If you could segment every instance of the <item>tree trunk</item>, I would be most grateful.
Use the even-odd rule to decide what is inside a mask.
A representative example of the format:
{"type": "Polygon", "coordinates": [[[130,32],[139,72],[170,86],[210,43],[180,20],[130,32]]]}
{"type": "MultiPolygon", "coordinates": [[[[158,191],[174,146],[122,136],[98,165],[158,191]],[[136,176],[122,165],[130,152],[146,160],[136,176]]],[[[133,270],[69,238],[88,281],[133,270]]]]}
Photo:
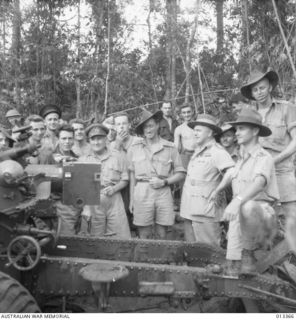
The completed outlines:
{"type": "Polygon", "coordinates": [[[95,70],[92,82],[91,84],[90,93],[91,109],[93,110],[95,121],[97,120],[98,112],[98,107],[100,99],[100,91],[96,89],[96,79],[98,74],[98,70],[100,63],[100,49],[99,47],[102,40],[101,33],[102,35],[102,30],[104,15],[104,4],[103,0],[93,0],[88,2],[90,3],[92,10],[92,14],[94,18],[95,22],[95,27],[94,29],[96,37],[95,49],[94,54],[95,66],[95,70]],[[97,95],[95,96],[96,91],[97,95]]]}
{"type": "Polygon", "coordinates": [[[154,10],[154,2],[155,1],[151,0],[149,2],[149,10],[148,14],[147,19],[146,18],[148,28],[149,50],[148,60],[150,72],[150,79],[153,90],[155,102],[156,101],[158,100],[157,97],[156,89],[154,83],[154,74],[151,65],[151,59],[153,63],[154,61],[154,56],[152,43],[151,26],[150,16],[152,11],[154,10]]]}
{"type": "Polygon", "coordinates": [[[80,4],[80,0],[78,2],[78,19],[77,24],[78,28],[77,47],[77,68],[76,73],[77,71],[76,78],[76,100],[77,104],[76,109],[76,118],[78,119],[82,117],[81,95],[81,84],[80,77],[81,53],[80,45],[81,27],[80,4]]]}
{"type": "Polygon", "coordinates": [[[216,0],[216,10],[217,28],[217,54],[221,54],[222,48],[223,50],[224,40],[224,31],[223,12],[223,8],[224,0],[216,0]]]}
{"type": "Polygon", "coordinates": [[[21,38],[21,17],[20,4],[20,0],[14,0],[13,14],[12,25],[12,32],[11,55],[11,69],[13,74],[15,86],[14,96],[14,100],[16,104],[17,109],[21,112],[21,98],[19,78],[20,76],[20,60],[21,38]]]}
{"type": "Polygon", "coordinates": [[[103,113],[104,118],[106,118],[108,111],[108,103],[109,87],[110,69],[110,63],[111,45],[111,20],[110,7],[109,0],[108,1],[108,25],[107,32],[108,42],[107,61],[107,70],[106,81],[105,90],[104,109],[104,115],[103,113]]]}
{"type": "Polygon", "coordinates": [[[164,100],[170,100],[171,98],[171,61],[172,41],[172,34],[171,29],[172,31],[172,26],[171,1],[173,0],[166,0],[166,63],[167,61],[166,68],[166,79],[165,77],[166,87],[165,96],[164,100]]]}
{"type": "Polygon", "coordinates": [[[251,71],[251,64],[249,52],[250,44],[249,30],[248,15],[248,0],[242,0],[241,3],[241,7],[242,27],[242,42],[241,47],[242,45],[241,51],[241,55],[244,56],[248,60],[246,61],[248,66],[249,72],[251,71]]]}
{"type": "Polygon", "coordinates": [[[191,62],[191,49],[194,39],[197,27],[197,16],[194,21],[194,23],[191,30],[190,36],[187,42],[186,50],[185,67],[186,78],[185,97],[185,103],[188,103],[189,101],[190,89],[191,80],[190,82],[191,62]]]}
{"type": "Polygon", "coordinates": [[[177,33],[177,5],[176,0],[173,0],[172,3],[172,40],[171,55],[172,59],[171,70],[171,91],[172,105],[174,109],[176,105],[176,99],[175,101],[176,95],[176,51],[177,45],[176,41],[177,33]]]}
{"type": "Polygon", "coordinates": [[[177,25],[177,0],[166,0],[166,9],[167,15],[166,20],[167,28],[166,32],[167,36],[166,51],[167,64],[166,71],[166,89],[165,98],[171,100],[174,107],[175,105],[175,101],[174,99],[176,95],[176,53],[177,45],[176,41],[177,25]]]}

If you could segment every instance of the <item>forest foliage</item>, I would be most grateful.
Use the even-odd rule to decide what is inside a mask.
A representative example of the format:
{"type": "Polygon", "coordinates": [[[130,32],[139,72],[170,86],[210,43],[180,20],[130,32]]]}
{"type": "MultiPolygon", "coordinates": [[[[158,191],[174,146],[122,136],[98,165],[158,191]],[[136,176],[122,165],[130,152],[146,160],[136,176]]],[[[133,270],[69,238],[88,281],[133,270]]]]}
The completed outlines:
{"type": "MultiPolygon", "coordinates": [[[[293,100],[296,87],[295,78],[271,0],[192,0],[193,6],[189,9],[182,9],[182,0],[140,0],[145,8],[146,15],[141,22],[145,32],[141,46],[135,47],[131,45],[131,34],[135,33],[139,27],[138,23],[129,23],[125,18],[124,9],[137,0],[35,0],[24,6],[25,0],[0,0],[1,7],[0,22],[0,81],[0,113],[1,119],[9,108],[15,107],[24,114],[37,113],[42,105],[53,102],[61,107],[66,118],[78,117],[88,119],[94,116],[99,120],[119,110],[128,110],[136,117],[140,107],[158,108],[161,101],[168,99],[172,101],[176,114],[183,103],[193,103],[197,112],[208,112],[219,116],[224,120],[233,117],[227,101],[240,86],[251,69],[257,68],[264,69],[270,67],[280,75],[280,85],[277,94],[283,98],[293,100]],[[206,38],[202,30],[209,30],[206,38]]],[[[276,7],[294,65],[296,58],[296,0],[276,0],[276,7]]]]}

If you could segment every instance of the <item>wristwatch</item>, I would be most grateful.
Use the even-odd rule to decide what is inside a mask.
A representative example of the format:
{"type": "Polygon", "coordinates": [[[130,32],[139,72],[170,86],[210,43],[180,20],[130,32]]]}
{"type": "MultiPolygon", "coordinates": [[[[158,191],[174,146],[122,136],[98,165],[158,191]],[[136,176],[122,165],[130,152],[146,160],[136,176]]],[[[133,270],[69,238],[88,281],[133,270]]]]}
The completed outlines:
{"type": "Polygon", "coordinates": [[[236,197],[241,203],[242,201],[243,200],[241,196],[237,195],[236,197]]]}
{"type": "Polygon", "coordinates": [[[167,186],[168,184],[168,180],[166,179],[162,180],[164,181],[164,186],[167,186]]]}

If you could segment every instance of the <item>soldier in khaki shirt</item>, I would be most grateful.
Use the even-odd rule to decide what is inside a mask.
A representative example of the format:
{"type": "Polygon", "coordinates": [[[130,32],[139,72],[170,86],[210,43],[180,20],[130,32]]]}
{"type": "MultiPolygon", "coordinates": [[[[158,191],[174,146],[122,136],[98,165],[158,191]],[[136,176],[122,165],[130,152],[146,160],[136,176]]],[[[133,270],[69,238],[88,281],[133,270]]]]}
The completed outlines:
{"type": "Polygon", "coordinates": [[[219,224],[226,204],[226,200],[224,196],[218,205],[208,201],[210,196],[222,179],[224,173],[230,168],[234,166],[234,163],[227,151],[215,141],[214,136],[222,131],[217,125],[216,119],[210,115],[206,114],[198,115],[197,120],[187,124],[194,130],[196,139],[197,147],[189,162],[186,179],[184,184],[181,202],[180,216],[186,219],[184,222],[185,232],[185,239],[190,242],[195,242],[208,243],[216,246],[220,245],[221,232],[219,224]]]}
{"type": "Polygon", "coordinates": [[[293,157],[296,151],[296,106],[286,101],[281,101],[277,100],[272,97],[272,92],[278,83],[278,76],[276,72],[270,71],[264,73],[259,71],[253,71],[250,76],[247,82],[241,89],[241,93],[250,100],[256,100],[257,109],[263,119],[263,124],[269,127],[273,133],[267,137],[260,138],[260,143],[262,147],[270,153],[274,160],[278,187],[279,187],[280,199],[282,210],[286,218],[286,236],[292,249],[296,252],[296,179],[294,173],[293,157]]]}
{"type": "Polygon", "coordinates": [[[140,238],[151,238],[154,224],[157,238],[166,239],[167,227],[174,224],[175,215],[173,209],[173,200],[169,185],[181,181],[184,177],[186,172],[183,166],[178,152],[173,143],[160,138],[158,133],[159,129],[159,122],[162,117],[162,112],[158,111],[153,114],[145,110],[142,112],[140,122],[136,128],[136,132],[144,136],[144,140],[134,143],[128,153],[128,157],[130,173],[130,208],[134,215],[134,223],[138,228],[140,238]]]}
{"type": "Polygon", "coordinates": [[[279,197],[273,160],[270,154],[258,144],[259,137],[266,137],[271,135],[271,130],[262,124],[262,119],[260,115],[257,111],[250,109],[242,109],[236,122],[230,123],[236,127],[236,135],[242,152],[242,156],[237,163],[236,166],[225,175],[222,181],[211,196],[211,200],[215,200],[220,191],[229,185],[232,185],[233,193],[233,199],[225,210],[223,218],[230,221],[228,234],[227,259],[229,263],[228,273],[231,275],[237,275],[238,273],[251,274],[256,272],[254,250],[271,241],[276,232],[276,216],[272,206],[279,197]]]}
{"type": "Polygon", "coordinates": [[[81,228],[83,233],[88,233],[95,236],[103,236],[107,234],[113,235],[116,238],[127,239],[131,237],[129,226],[120,191],[127,186],[129,180],[126,157],[117,150],[108,150],[106,145],[107,141],[107,135],[109,130],[104,126],[100,124],[93,124],[86,129],[86,133],[92,150],[87,154],[78,159],[82,162],[97,162],[101,163],[101,185],[100,204],[97,206],[85,206],[82,213],[83,218],[81,228]],[[90,222],[90,228],[87,227],[86,220],[90,222]]]}
{"type": "Polygon", "coordinates": [[[61,117],[61,110],[58,106],[51,104],[47,104],[49,105],[46,105],[40,110],[39,115],[44,119],[46,126],[46,131],[42,140],[42,145],[52,151],[55,150],[58,144],[58,139],[57,135],[59,124],[59,120],[61,117]]]}

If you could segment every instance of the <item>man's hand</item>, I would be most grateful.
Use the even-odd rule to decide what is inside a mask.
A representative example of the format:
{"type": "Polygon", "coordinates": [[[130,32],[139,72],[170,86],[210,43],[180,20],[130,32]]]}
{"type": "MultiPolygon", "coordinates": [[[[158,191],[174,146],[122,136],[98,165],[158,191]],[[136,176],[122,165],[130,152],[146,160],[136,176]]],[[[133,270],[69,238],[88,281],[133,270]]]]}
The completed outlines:
{"type": "Polygon", "coordinates": [[[115,193],[115,191],[113,186],[108,186],[102,190],[102,192],[104,195],[111,196],[115,193]]]}
{"type": "Polygon", "coordinates": [[[88,223],[91,219],[91,214],[90,210],[83,210],[81,214],[82,218],[86,220],[88,223]]]}
{"type": "Polygon", "coordinates": [[[239,215],[241,207],[241,202],[239,199],[235,198],[234,198],[226,208],[223,215],[223,220],[230,221],[234,220],[239,215]]]}
{"type": "Polygon", "coordinates": [[[164,180],[157,177],[153,177],[149,182],[150,186],[155,189],[158,189],[164,187],[164,180]]]}
{"type": "Polygon", "coordinates": [[[120,145],[121,144],[122,144],[124,140],[128,137],[128,132],[124,131],[119,132],[121,133],[117,133],[116,139],[120,145]]]}

